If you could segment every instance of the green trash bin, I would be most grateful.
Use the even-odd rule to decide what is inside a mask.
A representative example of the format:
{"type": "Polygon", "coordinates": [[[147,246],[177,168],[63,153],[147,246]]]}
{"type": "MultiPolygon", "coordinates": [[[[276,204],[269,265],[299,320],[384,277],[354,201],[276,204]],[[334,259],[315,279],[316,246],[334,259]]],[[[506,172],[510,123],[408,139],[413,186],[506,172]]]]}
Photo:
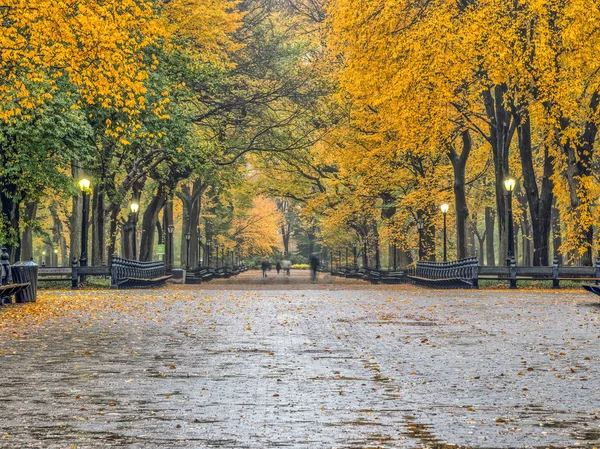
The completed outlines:
{"type": "Polygon", "coordinates": [[[37,297],[38,265],[33,260],[26,262],[20,262],[11,266],[11,271],[13,282],[18,284],[29,283],[29,286],[15,295],[16,303],[35,302],[37,297]]]}

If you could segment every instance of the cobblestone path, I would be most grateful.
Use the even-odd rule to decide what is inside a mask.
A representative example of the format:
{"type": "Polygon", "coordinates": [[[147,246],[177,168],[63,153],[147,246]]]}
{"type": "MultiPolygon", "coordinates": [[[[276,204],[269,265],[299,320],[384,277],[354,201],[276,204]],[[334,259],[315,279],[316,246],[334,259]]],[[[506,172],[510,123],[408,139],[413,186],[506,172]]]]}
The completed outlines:
{"type": "Polygon", "coordinates": [[[301,289],[278,281],[254,282],[249,273],[246,287],[239,280],[228,290],[225,282],[192,287],[170,287],[153,291],[44,291],[36,304],[0,309],[0,448],[163,448],[435,448],[594,447],[600,444],[600,308],[593,297],[582,292],[528,291],[432,291],[407,286],[374,288],[367,284],[326,283],[301,289]]]}

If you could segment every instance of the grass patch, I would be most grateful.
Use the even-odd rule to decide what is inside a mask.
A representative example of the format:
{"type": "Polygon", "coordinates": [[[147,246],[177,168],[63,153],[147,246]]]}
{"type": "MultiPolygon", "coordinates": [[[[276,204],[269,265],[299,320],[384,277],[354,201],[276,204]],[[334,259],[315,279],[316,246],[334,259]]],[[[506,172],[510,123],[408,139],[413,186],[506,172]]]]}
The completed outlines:
{"type": "MultiPolygon", "coordinates": [[[[517,288],[522,289],[552,289],[552,280],[525,280],[517,279],[517,288]]],[[[509,280],[486,280],[479,280],[479,285],[480,289],[509,289],[510,285],[509,280]]],[[[580,289],[582,285],[589,284],[589,281],[560,281],[560,289],[580,289]]]]}

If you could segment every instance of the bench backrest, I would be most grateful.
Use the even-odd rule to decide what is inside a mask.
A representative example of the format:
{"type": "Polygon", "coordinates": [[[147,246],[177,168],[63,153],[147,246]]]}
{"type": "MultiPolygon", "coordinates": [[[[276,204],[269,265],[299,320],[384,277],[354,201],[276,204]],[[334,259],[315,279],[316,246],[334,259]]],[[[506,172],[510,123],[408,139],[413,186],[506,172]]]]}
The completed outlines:
{"type": "Polygon", "coordinates": [[[478,258],[469,258],[466,259],[448,262],[417,262],[415,272],[415,276],[427,279],[476,279],[478,271],[478,258]]]}
{"type": "Polygon", "coordinates": [[[111,267],[111,276],[113,285],[124,279],[156,279],[165,276],[165,267],[164,262],[144,262],[133,260],[124,259],[119,257],[113,257],[111,267]]]}

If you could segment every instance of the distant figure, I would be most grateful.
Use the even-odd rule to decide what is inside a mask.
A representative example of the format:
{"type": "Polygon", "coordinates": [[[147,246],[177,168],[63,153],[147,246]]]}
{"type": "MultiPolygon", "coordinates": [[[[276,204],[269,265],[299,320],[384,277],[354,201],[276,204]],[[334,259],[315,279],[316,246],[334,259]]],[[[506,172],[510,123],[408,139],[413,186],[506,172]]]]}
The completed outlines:
{"type": "Polygon", "coordinates": [[[261,266],[263,278],[266,278],[267,276],[267,270],[269,269],[269,265],[271,265],[266,261],[262,261],[261,266]]]}
{"type": "Polygon", "coordinates": [[[311,281],[316,283],[317,279],[317,272],[319,265],[320,267],[320,262],[319,257],[315,254],[313,254],[310,259],[311,277],[311,281]]]}
{"type": "Polygon", "coordinates": [[[290,276],[290,270],[292,265],[291,261],[287,260],[283,260],[282,263],[282,267],[287,276],[290,276]]]}
{"type": "Polygon", "coordinates": [[[279,260],[276,264],[276,267],[277,275],[279,275],[282,268],[281,262],[279,260]]]}

